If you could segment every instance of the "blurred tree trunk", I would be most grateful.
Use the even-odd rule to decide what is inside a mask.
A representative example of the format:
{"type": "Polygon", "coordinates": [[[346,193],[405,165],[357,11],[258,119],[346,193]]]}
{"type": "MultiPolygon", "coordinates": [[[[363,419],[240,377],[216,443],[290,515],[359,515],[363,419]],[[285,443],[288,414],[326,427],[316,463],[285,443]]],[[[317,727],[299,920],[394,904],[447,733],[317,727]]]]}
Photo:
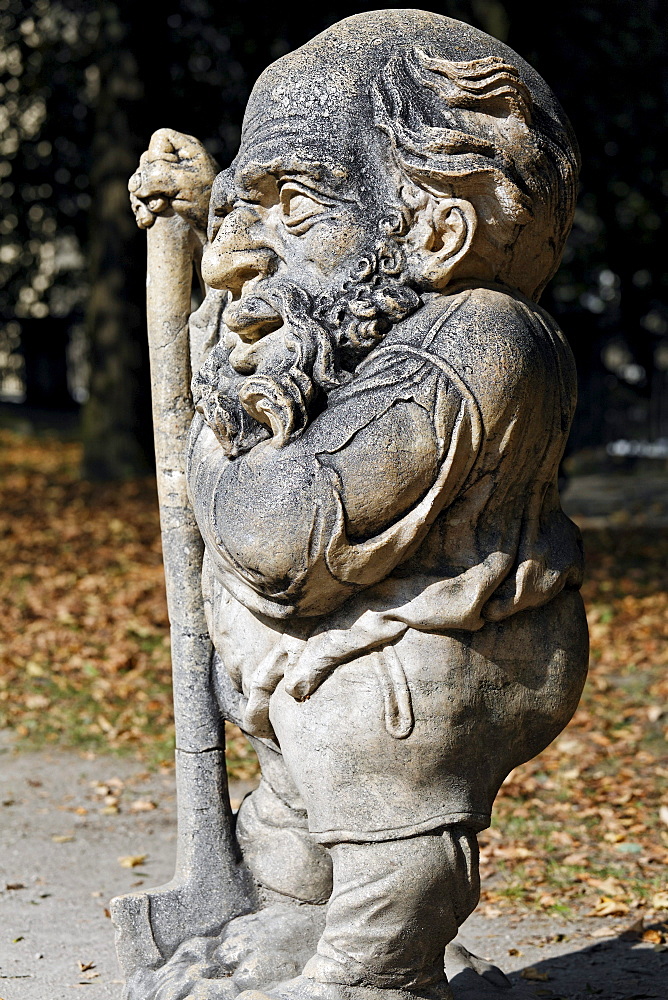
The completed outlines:
{"type": "Polygon", "coordinates": [[[145,141],[140,128],[144,92],[137,61],[131,47],[126,9],[122,20],[115,4],[100,4],[101,18],[97,61],[100,91],[98,100],[91,177],[92,205],[88,245],[91,290],[87,313],[87,326],[91,356],[90,395],[82,413],[82,430],[84,446],[83,475],[92,479],[123,479],[147,472],[152,464],[152,435],[147,354],[144,315],[145,281],[145,234],[137,229],[128,201],[127,180],[135,168],[145,141]]]}
{"type": "Polygon", "coordinates": [[[69,329],[69,318],[65,319],[50,316],[46,318],[23,318],[21,322],[21,350],[25,366],[25,403],[26,407],[55,411],[76,411],[77,405],[69,392],[67,370],[67,349],[69,329]]]}

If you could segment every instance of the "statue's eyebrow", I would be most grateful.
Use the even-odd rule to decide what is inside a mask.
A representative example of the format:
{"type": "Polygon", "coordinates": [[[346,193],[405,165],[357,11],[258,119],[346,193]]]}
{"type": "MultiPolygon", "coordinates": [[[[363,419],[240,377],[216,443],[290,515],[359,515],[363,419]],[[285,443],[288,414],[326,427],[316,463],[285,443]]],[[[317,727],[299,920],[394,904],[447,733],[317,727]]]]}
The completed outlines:
{"type": "Polygon", "coordinates": [[[210,203],[213,210],[220,209],[229,209],[232,207],[235,197],[234,177],[232,172],[229,168],[220,172],[215,178],[212,186],[210,203]]]}
{"type": "Polygon", "coordinates": [[[235,185],[239,196],[253,199],[262,194],[267,182],[267,178],[271,178],[274,182],[286,177],[302,178],[315,187],[322,187],[344,200],[350,200],[350,192],[346,190],[348,175],[343,167],[334,167],[321,161],[303,159],[293,155],[283,158],[276,158],[269,161],[251,161],[245,164],[235,177],[235,185]]]}

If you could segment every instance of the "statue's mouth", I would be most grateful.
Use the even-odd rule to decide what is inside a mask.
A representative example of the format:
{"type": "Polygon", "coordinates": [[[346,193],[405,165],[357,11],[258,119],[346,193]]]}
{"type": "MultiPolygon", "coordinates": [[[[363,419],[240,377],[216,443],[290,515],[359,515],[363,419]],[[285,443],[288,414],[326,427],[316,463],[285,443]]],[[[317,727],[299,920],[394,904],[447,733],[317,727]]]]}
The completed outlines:
{"type": "Polygon", "coordinates": [[[230,301],[223,311],[223,320],[228,329],[236,334],[247,343],[252,343],[279,327],[283,324],[283,318],[272,305],[259,295],[252,293],[242,296],[238,299],[230,301]]]}
{"type": "Polygon", "coordinates": [[[238,299],[230,301],[223,311],[222,318],[228,330],[235,335],[236,342],[229,355],[229,363],[238,373],[248,374],[255,371],[260,356],[265,353],[260,343],[264,338],[284,324],[284,320],[280,313],[262,297],[252,292],[248,292],[238,299]]]}

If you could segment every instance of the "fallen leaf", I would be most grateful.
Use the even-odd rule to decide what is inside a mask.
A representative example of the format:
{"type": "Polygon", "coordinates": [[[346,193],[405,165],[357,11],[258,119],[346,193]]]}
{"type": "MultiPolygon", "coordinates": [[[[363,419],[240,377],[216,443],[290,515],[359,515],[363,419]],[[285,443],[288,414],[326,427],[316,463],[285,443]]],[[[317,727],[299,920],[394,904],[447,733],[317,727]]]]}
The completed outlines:
{"type": "Polygon", "coordinates": [[[95,968],[95,962],[86,962],[78,961],[78,967],[81,972],[84,972],[95,968]]]}
{"type": "Polygon", "coordinates": [[[566,865],[581,867],[589,865],[589,858],[583,853],[574,853],[567,856],[563,859],[563,864],[566,865]]]}
{"type": "Polygon", "coordinates": [[[68,843],[74,841],[75,839],[74,835],[68,834],[64,835],[52,835],[51,840],[56,843],[68,843]]]}
{"type": "Polygon", "coordinates": [[[546,908],[553,906],[558,902],[555,896],[549,893],[545,893],[540,896],[538,900],[538,904],[543,907],[546,908]]]}
{"type": "Polygon", "coordinates": [[[641,940],[646,943],[659,944],[663,944],[663,935],[657,929],[651,928],[644,931],[641,936],[641,940]]]}
{"type": "Polygon", "coordinates": [[[629,912],[629,906],[625,903],[619,900],[615,900],[608,897],[601,897],[593,909],[586,914],[586,916],[604,917],[611,916],[622,916],[629,912]]]}
{"type": "Polygon", "coordinates": [[[118,862],[121,867],[131,869],[142,865],[146,860],[148,856],[147,854],[143,854],[139,855],[132,855],[119,857],[118,862]]]}
{"type": "Polygon", "coordinates": [[[507,953],[511,956],[515,956],[520,957],[524,954],[521,951],[516,948],[509,948],[507,953]]]}
{"type": "Polygon", "coordinates": [[[6,890],[21,890],[27,887],[22,883],[10,883],[6,884],[6,890]]]}
{"type": "Polygon", "coordinates": [[[602,879],[591,876],[586,876],[586,880],[587,884],[600,891],[605,897],[612,897],[622,891],[622,886],[620,882],[613,877],[602,879]]]}
{"type": "Polygon", "coordinates": [[[668,806],[662,805],[659,810],[659,815],[660,819],[664,824],[668,825],[668,806]]]}
{"type": "Polygon", "coordinates": [[[520,974],[521,978],[531,981],[546,982],[551,978],[547,972],[541,972],[533,966],[522,969],[520,974]]]}
{"type": "Polygon", "coordinates": [[[25,701],[25,706],[30,710],[41,710],[48,709],[51,703],[48,697],[38,693],[36,694],[26,696],[25,701]]]}
{"type": "Polygon", "coordinates": [[[153,801],[144,799],[137,799],[132,802],[129,807],[129,811],[134,813],[139,812],[145,812],[154,810],[158,807],[153,801]]]}
{"type": "Polygon", "coordinates": [[[654,909],[668,909],[668,891],[659,891],[652,896],[651,905],[654,909]]]}

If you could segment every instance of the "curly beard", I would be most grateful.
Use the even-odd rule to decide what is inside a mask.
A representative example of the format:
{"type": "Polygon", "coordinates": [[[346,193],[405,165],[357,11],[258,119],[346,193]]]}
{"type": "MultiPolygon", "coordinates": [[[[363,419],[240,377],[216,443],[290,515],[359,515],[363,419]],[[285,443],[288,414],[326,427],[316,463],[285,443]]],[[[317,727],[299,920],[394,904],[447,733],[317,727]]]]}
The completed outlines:
{"type": "Polygon", "coordinates": [[[342,282],[338,289],[328,290],[315,300],[296,284],[280,281],[272,282],[272,299],[276,300],[285,325],[285,365],[270,373],[239,375],[229,364],[229,349],[221,343],[212,350],[191,384],[194,402],[230,459],[239,456],[270,437],[274,447],[281,447],[302,434],[314,416],[324,408],[328,393],[352,377],[356,367],[383,338],[390,328],[415,311],[422,304],[419,295],[403,278],[405,263],[403,251],[395,241],[386,236],[358,264],[356,271],[342,282]]]}

